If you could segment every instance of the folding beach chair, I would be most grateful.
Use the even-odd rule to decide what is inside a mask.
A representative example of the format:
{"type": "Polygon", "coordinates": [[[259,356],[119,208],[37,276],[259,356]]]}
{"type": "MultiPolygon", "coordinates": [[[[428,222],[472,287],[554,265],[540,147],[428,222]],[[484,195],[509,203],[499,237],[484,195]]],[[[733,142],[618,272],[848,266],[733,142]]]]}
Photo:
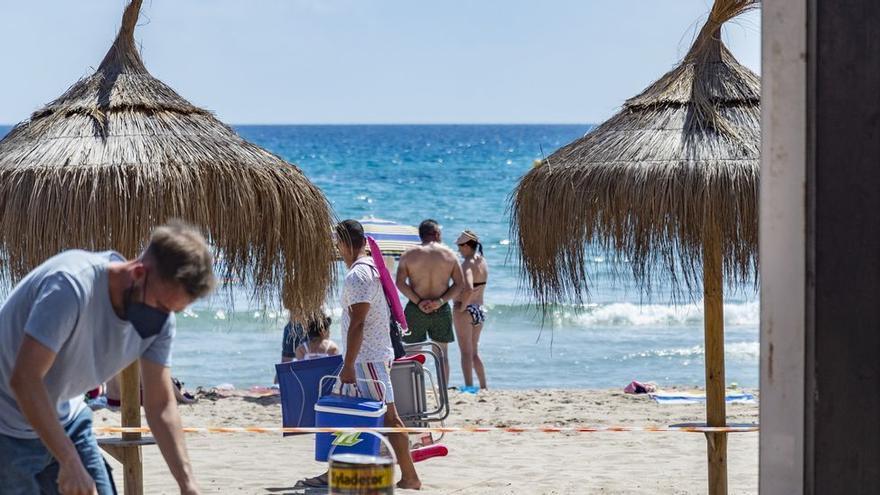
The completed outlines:
{"type": "Polygon", "coordinates": [[[393,363],[391,371],[392,385],[394,389],[395,405],[399,415],[406,425],[412,427],[427,427],[430,423],[441,422],[449,416],[450,408],[440,346],[434,343],[423,343],[405,345],[407,356],[393,363]],[[434,374],[425,367],[428,357],[434,361],[434,374]]]}

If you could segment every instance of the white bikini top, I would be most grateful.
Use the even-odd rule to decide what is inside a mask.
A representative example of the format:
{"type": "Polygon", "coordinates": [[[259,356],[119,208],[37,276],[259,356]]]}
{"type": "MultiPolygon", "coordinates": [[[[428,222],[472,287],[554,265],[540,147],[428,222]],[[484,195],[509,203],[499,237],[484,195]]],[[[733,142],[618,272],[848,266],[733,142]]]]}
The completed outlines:
{"type": "Polygon", "coordinates": [[[300,345],[305,351],[304,356],[302,359],[303,361],[308,360],[322,358],[331,356],[327,353],[315,353],[311,352],[308,346],[308,342],[305,342],[300,345]]]}

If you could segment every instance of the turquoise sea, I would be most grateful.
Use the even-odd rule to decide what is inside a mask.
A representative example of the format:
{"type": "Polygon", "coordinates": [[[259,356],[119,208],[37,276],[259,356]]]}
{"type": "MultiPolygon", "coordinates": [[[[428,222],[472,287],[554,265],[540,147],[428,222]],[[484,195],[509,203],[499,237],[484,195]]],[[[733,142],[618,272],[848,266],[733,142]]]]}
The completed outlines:
{"type": "MultiPolygon", "coordinates": [[[[523,290],[508,232],[507,199],[515,183],[532,165],[533,161],[584,134],[591,126],[585,125],[417,125],[241,126],[235,128],[246,138],[297,164],[327,194],[339,218],[376,217],[414,225],[429,217],[443,224],[446,241],[452,242],[460,230],[470,228],[483,237],[492,276],[486,293],[490,316],[480,344],[491,388],[621,388],[632,379],[655,381],[662,385],[702,385],[704,379],[702,341],[702,303],[672,305],[661,287],[648,301],[629,280],[612,280],[608,260],[597,254],[591,262],[595,275],[589,303],[582,308],[560,308],[543,320],[523,290]]],[[[174,373],[190,387],[230,383],[237,387],[271,383],[274,363],[279,357],[284,315],[251,302],[242,287],[231,304],[228,297],[219,297],[199,303],[178,318],[179,328],[174,350],[174,373]]],[[[725,303],[727,381],[750,387],[758,386],[758,302],[753,287],[736,290],[725,303]]],[[[461,384],[455,344],[451,356],[453,385],[461,384]]],[[[331,300],[327,304],[338,317],[338,302],[331,300]]],[[[0,125],[0,137],[9,129],[0,125]]]]}

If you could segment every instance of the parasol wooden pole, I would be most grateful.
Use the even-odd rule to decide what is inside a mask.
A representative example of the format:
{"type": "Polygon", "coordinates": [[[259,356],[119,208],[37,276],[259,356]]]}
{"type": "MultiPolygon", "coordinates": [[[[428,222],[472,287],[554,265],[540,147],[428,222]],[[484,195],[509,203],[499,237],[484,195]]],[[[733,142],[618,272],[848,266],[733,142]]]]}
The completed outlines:
{"type": "MultiPolygon", "coordinates": [[[[705,366],[707,421],[708,426],[726,426],[723,299],[722,252],[717,238],[709,232],[704,242],[703,253],[704,320],[705,366]]],[[[727,495],[727,433],[706,433],[708,448],[708,482],[710,495],[727,495]]]]}
{"type": "MultiPolygon", "coordinates": [[[[139,362],[136,360],[123,370],[121,380],[121,421],[123,427],[141,427],[140,372],[139,362]]],[[[122,456],[124,487],[124,495],[143,495],[143,471],[141,446],[137,443],[141,440],[141,433],[122,433],[123,441],[132,442],[123,448],[122,456]]]]}

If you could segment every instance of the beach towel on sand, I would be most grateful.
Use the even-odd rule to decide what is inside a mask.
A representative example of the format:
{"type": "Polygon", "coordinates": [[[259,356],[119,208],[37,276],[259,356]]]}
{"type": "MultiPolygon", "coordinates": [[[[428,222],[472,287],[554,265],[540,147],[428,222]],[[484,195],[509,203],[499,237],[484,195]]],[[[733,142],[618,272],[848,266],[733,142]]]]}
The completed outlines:
{"type": "MultiPolygon", "coordinates": [[[[705,403],[706,399],[705,394],[699,393],[675,392],[659,392],[648,395],[659,404],[700,404],[705,403]]],[[[753,394],[745,393],[730,393],[726,395],[726,403],[755,403],[756,401],[753,394]]]]}

